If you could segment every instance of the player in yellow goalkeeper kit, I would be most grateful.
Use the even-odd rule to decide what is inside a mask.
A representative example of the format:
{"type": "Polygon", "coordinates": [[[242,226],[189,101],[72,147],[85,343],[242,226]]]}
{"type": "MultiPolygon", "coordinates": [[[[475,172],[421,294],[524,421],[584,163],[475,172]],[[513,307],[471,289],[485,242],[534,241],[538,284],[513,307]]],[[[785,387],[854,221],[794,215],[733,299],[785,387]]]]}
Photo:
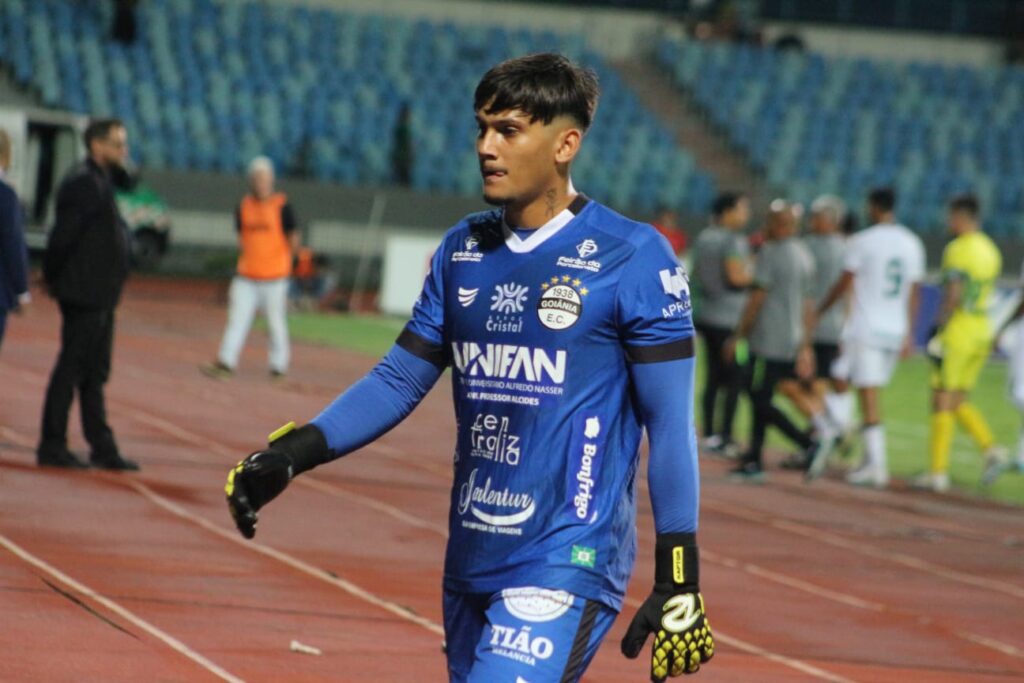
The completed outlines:
{"type": "Polygon", "coordinates": [[[1006,457],[1004,448],[996,444],[990,428],[981,413],[967,399],[991,351],[995,332],[988,316],[994,287],[1001,272],[1001,256],[996,244],[980,230],[978,199],[971,195],[960,195],[950,201],[948,217],[949,226],[954,238],[945,248],[942,263],[943,296],[937,331],[927,349],[934,363],[932,375],[933,397],[930,448],[930,471],[914,480],[916,486],[942,492],[949,489],[949,455],[956,422],[965,429],[985,455],[987,468],[1002,464],[1006,457]]]}

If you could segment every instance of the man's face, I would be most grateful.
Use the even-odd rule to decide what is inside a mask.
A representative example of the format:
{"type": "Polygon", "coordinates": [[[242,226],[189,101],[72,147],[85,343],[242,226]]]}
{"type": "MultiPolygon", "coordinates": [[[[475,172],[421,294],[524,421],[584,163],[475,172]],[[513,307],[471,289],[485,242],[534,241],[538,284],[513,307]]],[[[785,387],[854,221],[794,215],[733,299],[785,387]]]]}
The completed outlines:
{"type": "Polygon", "coordinates": [[[958,236],[969,230],[973,226],[974,220],[969,213],[962,210],[954,209],[948,212],[947,218],[949,230],[954,236],[958,236]]]}
{"type": "Polygon", "coordinates": [[[833,232],[837,227],[835,223],[825,211],[818,211],[811,214],[810,227],[812,232],[816,234],[827,234],[833,232]]]}
{"type": "Polygon", "coordinates": [[[92,143],[92,150],[100,165],[107,167],[125,168],[128,157],[128,150],[127,132],[125,128],[120,126],[115,126],[110,128],[105,138],[95,139],[92,143]]]}
{"type": "Polygon", "coordinates": [[[531,115],[518,110],[487,113],[485,106],[476,115],[478,130],[476,146],[483,182],[483,198],[492,205],[504,205],[512,203],[526,203],[536,198],[556,181],[558,164],[556,157],[566,122],[557,119],[549,124],[531,120],[531,115]]]}
{"type": "Polygon", "coordinates": [[[273,191],[274,181],[274,177],[273,173],[265,169],[259,169],[252,172],[250,176],[250,184],[253,194],[257,197],[263,199],[271,195],[273,191]]]}
{"type": "Polygon", "coordinates": [[[723,213],[723,224],[731,228],[738,229],[742,229],[749,223],[750,217],[750,208],[749,201],[745,198],[740,198],[732,209],[723,213]]]}

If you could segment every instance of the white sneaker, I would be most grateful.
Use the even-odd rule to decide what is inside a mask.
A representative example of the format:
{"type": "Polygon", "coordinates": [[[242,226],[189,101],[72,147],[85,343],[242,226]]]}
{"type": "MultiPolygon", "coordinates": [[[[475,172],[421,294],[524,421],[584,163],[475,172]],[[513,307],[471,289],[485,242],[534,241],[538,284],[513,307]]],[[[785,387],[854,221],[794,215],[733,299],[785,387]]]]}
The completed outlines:
{"type": "Polygon", "coordinates": [[[995,445],[986,450],[985,456],[985,465],[981,479],[981,484],[986,487],[990,486],[995,482],[998,477],[1009,469],[1008,453],[1004,447],[999,445],[995,445]]]}
{"type": "Polygon", "coordinates": [[[913,477],[910,481],[910,486],[915,489],[922,490],[929,490],[938,493],[945,493],[949,491],[950,485],[950,481],[948,473],[937,473],[927,472],[913,477]]]}
{"type": "Polygon", "coordinates": [[[865,465],[855,470],[850,472],[846,476],[846,480],[850,485],[871,487],[879,489],[887,488],[889,481],[888,473],[882,469],[869,465],[865,465]]]}
{"type": "Polygon", "coordinates": [[[715,451],[719,449],[723,446],[723,440],[721,436],[715,433],[714,435],[708,436],[702,439],[700,446],[701,450],[715,451]]]}

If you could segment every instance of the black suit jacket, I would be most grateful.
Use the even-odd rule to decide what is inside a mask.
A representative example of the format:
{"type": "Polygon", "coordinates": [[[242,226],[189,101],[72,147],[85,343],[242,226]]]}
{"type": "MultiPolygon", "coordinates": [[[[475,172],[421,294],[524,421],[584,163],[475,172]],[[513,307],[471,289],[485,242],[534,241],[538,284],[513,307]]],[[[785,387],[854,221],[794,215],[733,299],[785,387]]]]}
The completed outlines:
{"type": "Polygon", "coordinates": [[[56,222],[49,236],[44,263],[44,275],[50,291],[61,302],[91,308],[113,308],[118,302],[129,267],[129,234],[116,205],[113,187],[107,173],[89,158],[71,170],[61,182],[56,198],[56,222]]]}
{"type": "Polygon", "coordinates": [[[0,312],[16,308],[18,296],[27,291],[27,254],[23,231],[23,215],[21,206],[15,191],[0,178],[0,312]]]}

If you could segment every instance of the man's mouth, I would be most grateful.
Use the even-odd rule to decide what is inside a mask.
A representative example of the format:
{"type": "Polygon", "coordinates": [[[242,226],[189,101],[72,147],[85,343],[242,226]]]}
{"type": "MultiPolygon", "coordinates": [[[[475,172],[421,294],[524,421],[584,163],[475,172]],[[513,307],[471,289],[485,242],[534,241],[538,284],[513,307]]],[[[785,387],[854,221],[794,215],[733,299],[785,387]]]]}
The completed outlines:
{"type": "Polygon", "coordinates": [[[506,176],[506,171],[499,169],[492,169],[484,168],[481,172],[484,180],[490,180],[502,178],[506,176]]]}

